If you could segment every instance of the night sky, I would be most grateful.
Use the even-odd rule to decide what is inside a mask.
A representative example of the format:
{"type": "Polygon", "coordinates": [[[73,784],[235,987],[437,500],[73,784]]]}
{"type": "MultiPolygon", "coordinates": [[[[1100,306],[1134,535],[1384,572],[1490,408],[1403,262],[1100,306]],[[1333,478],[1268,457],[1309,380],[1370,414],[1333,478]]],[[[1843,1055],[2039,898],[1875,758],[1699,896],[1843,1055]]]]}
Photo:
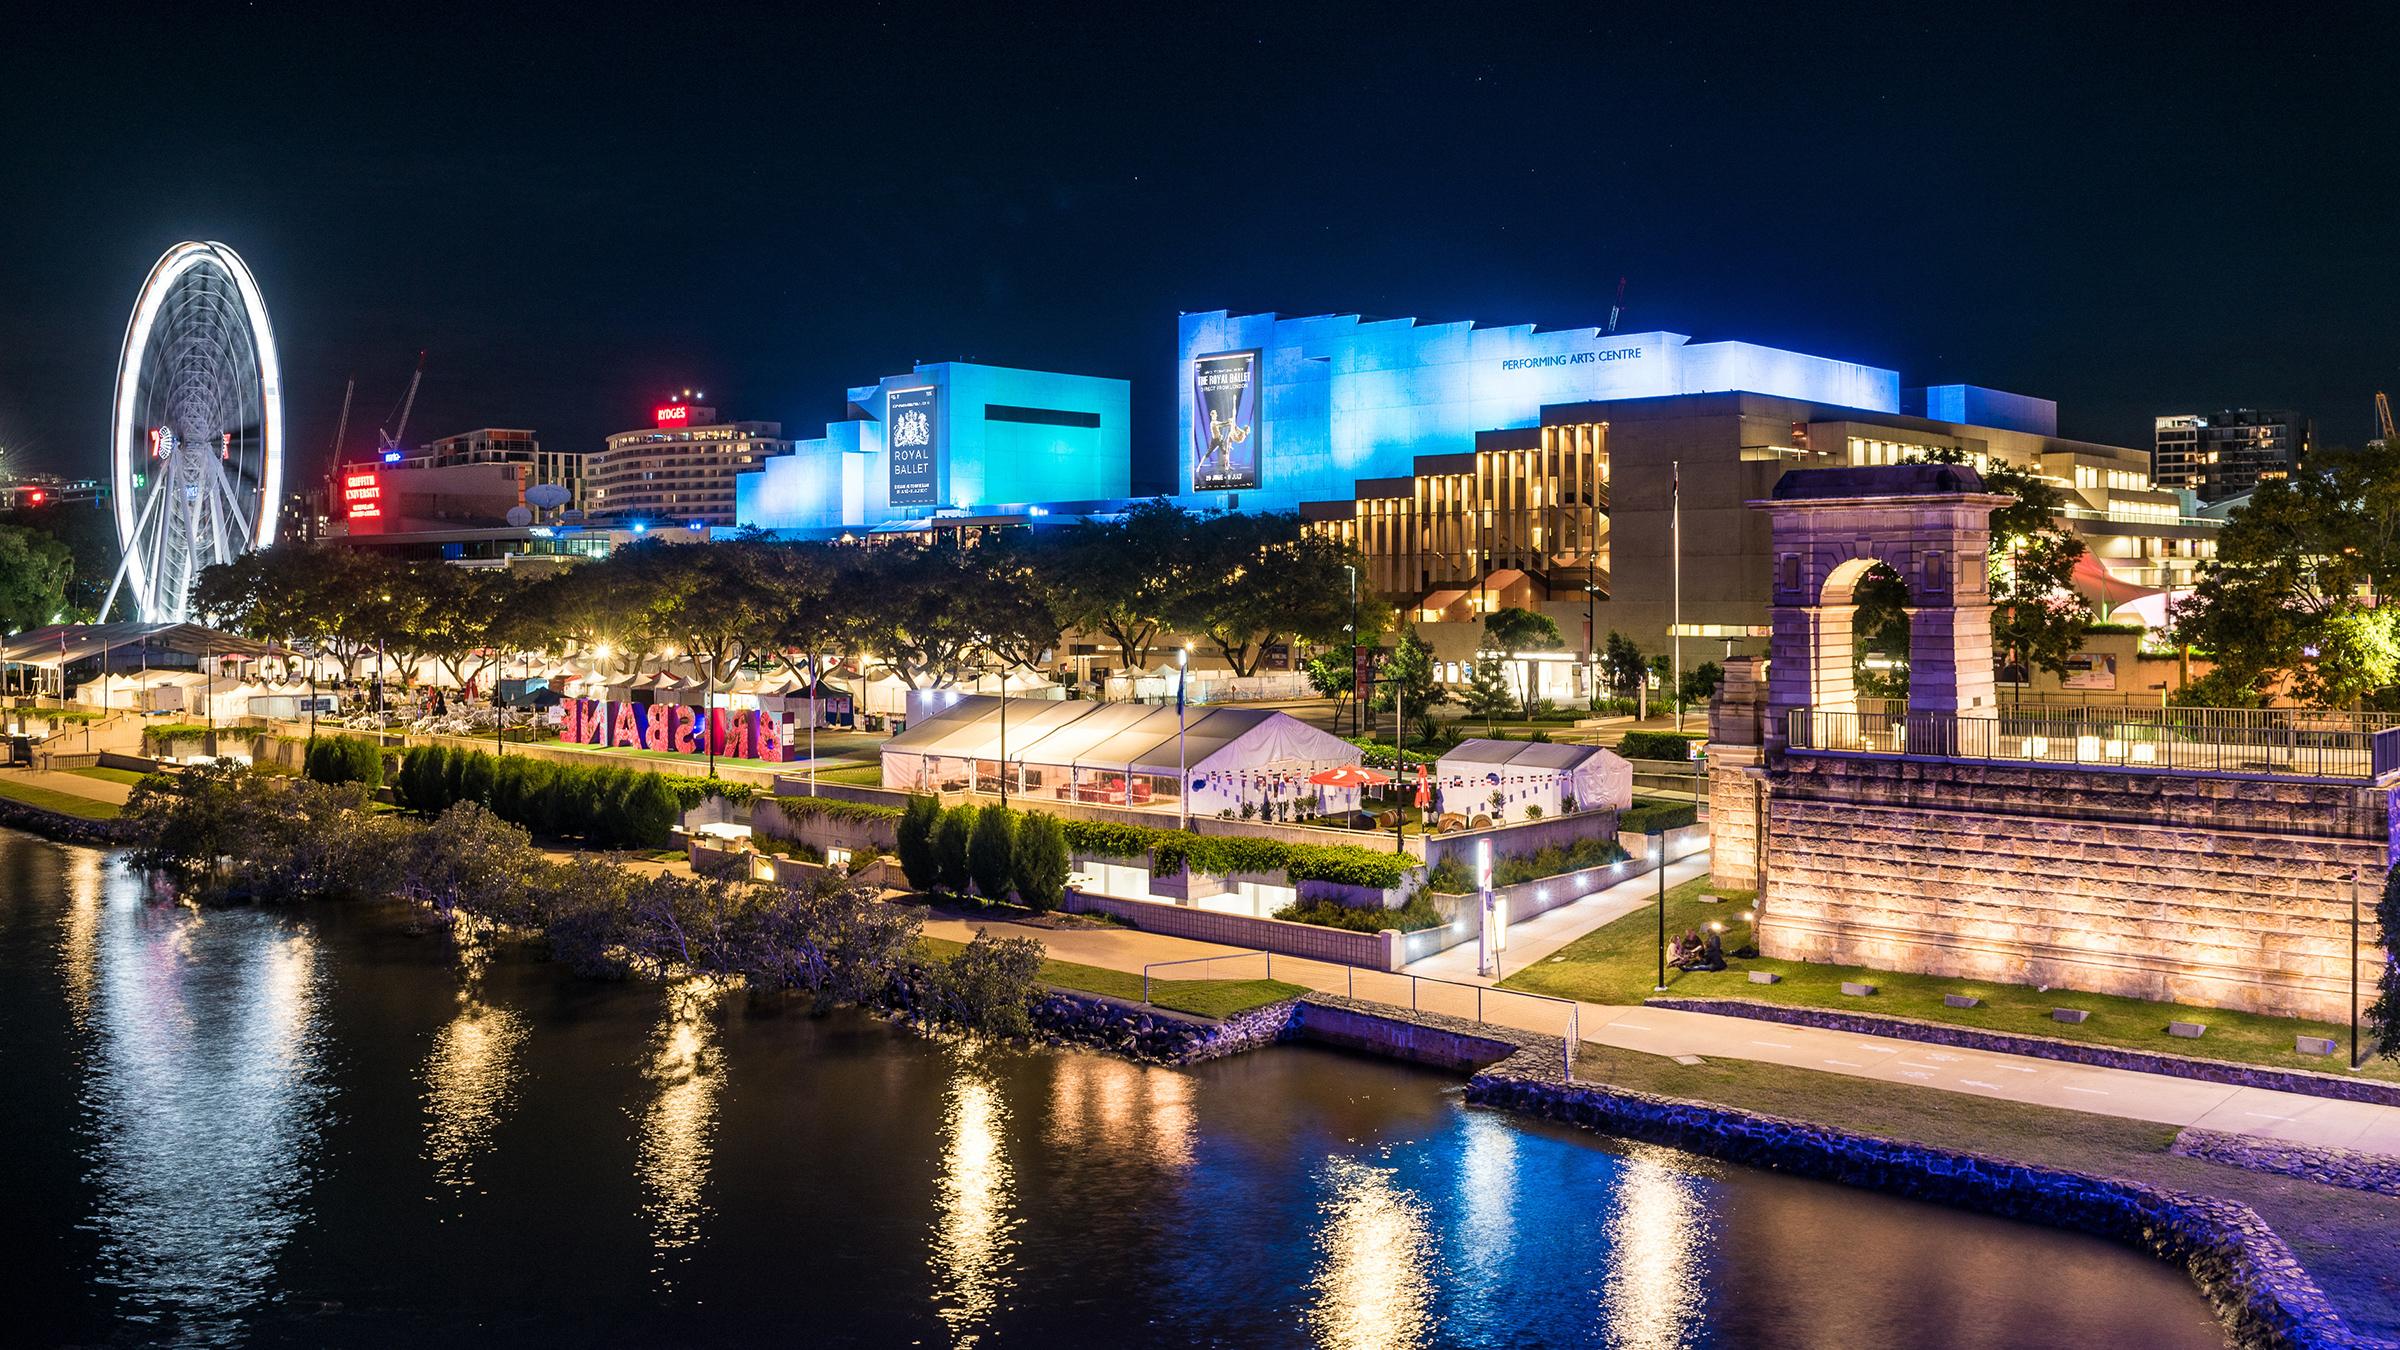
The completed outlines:
{"type": "Polygon", "coordinates": [[[534,426],[546,445],[588,449],[687,384],[725,412],[809,436],[843,412],[844,390],[922,360],[969,359],[1134,379],[1138,488],[1168,486],[1175,313],[1220,308],[1591,326],[1628,277],[1625,328],[1755,341],[1898,368],[1906,385],[1964,380],[2058,399],[2065,434],[2146,447],[2152,414],[2236,405],[2299,406],[2333,443],[2369,436],[2372,392],[2400,380],[2400,6],[2074,6],[1998,22],[1901,5],[1833,20],[1796,5],[1753,13],[1678,5],[1459,4],[1423,9],[1218,3],[1094,7],[797,5],[736,21],[703,5],[546,7],[540,17],[494,18],[424,6],[54,6],[15,22],[0,61],[0,152],[11,190],[0,223],[0,444],[53,471],[102,474],[113,363],[143,273],[185,237],[229,242],[259,275],[284,353],[297,481],[321,467],[349,374],[359,378],[354,450],[393,412],[419,348],[430,353],[410,440],[483,425],[534,426]]]}

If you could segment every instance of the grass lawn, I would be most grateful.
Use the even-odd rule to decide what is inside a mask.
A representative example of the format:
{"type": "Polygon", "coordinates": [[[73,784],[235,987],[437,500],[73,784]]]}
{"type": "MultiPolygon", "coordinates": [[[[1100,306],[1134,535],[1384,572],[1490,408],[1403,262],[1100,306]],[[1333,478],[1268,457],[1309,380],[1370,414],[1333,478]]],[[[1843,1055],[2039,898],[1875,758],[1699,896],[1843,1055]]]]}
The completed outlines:
{"type": "MultiPolygon", "coordinates": [[[[1202,1017],[1221,1018],[1307,993],[1304,987],[1279,981],[1258,980],[1153,980],[1153,1005],[1202,1017]]],[[[1096,994],[1137,1003],[1142,999],[1142,978],[1139,974],[1046,958],[1039,977],[1046,984],[1061,990],[1096,994]]],[[[946,939],[922,938],[920,942],[931,953],[948,958],[964,948],[964,944],[946,939]]]]}
{"type": "MultiPolygon", "coordinates": [[[[880,762],[857,764],[845,763],[833,766],[819,766],[814,776],[818,782],[851,786],[882,787],[882,771],[880,762]]],[[[785,770],[802,779],[809,777],[805,767],[785,770]]]]}
{"type": "Polygon", "coordinates": [[[65,770],[75,775],[92,779],[131,786],[139,783],[146,775],[141,772],[116,768],[94,766],[65,770]]]}
{"type": "Polygon", "coordinates": [[[22,782],[10,777],[0,776],[0,797],[65,815],[94,820],[112,820],[121,816],[121,809],[117,804],[57,791],[22,782]]]}
{"type": "MultiPolygon", "coordinates": [[[[1734,958],[1726,972],[1667,972],[1668,992],[1677,997],[1719,997],[1887,1014],[1971,1027],[2281,1067],[2343,1073],[2345,1056],[2305,1057],[2292,1048],[2295,1035],[2326,1036],[2347,1047],[2347,1026],[2063,990],[2039,991],[2029,986],[1786,961],[1734,958]],[[2199,1041],[2170,1037],[2165,1029],[2169,1021],[2200,1022],[2209,1029],[2199,1041]],[[2049,1012],[2062,1007],[2088,1010],[2090,1017],[2080,1024],[2054,1022],[2049,1012]],[[1984,1005],[1970,1010],[1947,1007],[1942,996],[1955,993],[1980,997],[1984,1005]],[[1869,998],[1841,994],[1844,981],[1875,984],[1880,992],[1869,998]],[[1776,971],[1784,980],[1771,986],[1747,983],[1747,971],[1776,971]]],[[[1508,987],[1599,1003],[1635,1004],[1652,995],[1657,969],[1656,910],[1643,909],[1587,934],[1556,954],[1565,960],[1543,960],[1503,981],[1508,987]]],[[[1670,889],[1666,906],[1669,939],[1712,922],[1724,924],[1723,943],[1729,954],[1751,941],[1750,892],[1719,890],[1727,902],[1707,905],[1696,897],[1713,889],[1703,877],[1670,889]]],[[[2400,1082],[2400,1063],[2386,1056],[2370,1059],[2360,1075],[2400,1082]]]]}
{"type": "Polygon", "coordinates": [[[2250,1172],[2169,1154],[2176,1127],[1771,1064],[1712,1060],[1691,1067],[1637,1052],[1586,1043],[1577,1054],[1576,1078],[1818,1123],[1870,1135],[2000,1156],[2233,1199],[2248,1204],[2274,1227],[2358,1331],[2389,1336],[2400,1327],[2400,1284],[2388,1271],[2391,1233],[2400,1229],[2400,1199],[2316,1185],[2296,1179],[2250,1172]]]}

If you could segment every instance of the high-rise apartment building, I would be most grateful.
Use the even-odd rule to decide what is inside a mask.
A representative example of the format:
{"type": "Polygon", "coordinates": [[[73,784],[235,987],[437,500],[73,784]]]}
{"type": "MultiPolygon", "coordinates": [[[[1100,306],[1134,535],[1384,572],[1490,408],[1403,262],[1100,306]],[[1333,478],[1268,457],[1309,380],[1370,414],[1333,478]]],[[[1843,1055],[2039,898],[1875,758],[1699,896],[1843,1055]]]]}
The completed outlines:
{"type": "Polygon", "coordinates": [[[2151,478],[2160,489],[2189,489],[2203,502],[2217,502],[2252,491],[2262,481],[2288,477],[2313,444],[2313,423],[2295,412],[2242,409],[2211,413],[2161,416],[2156,419],[2151,478]]]}
{"type": "Polygon", "coordinates": [[[585,511],[592,521],[619,524],[642,522],[673,525],[734,525],[736,476],[757,469],[762,460],[791,450],[776,422],[718,422],[716,410],[678,399],[655,408],[653,427],[614,434],[584,462],[585,511]]]}

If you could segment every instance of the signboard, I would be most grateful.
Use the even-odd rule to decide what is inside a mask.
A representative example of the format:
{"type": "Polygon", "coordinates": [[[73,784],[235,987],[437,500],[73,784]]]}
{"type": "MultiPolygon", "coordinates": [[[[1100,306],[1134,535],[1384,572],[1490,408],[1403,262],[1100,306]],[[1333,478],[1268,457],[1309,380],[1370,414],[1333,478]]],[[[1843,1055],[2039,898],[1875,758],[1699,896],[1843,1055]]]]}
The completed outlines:
{"type": "Polygon", "coordinates": [[[380,487],[377,474],[370,471],[345,473],[342,484],[342,504],[345,518],[351,520],[380,518],[380,487]]]}
{"type": "Polygon", "coordinates": [[[1251,489],[1259,487],[1258,390],[1259,351],[1255,349],[1198,356],[1192,361],[1193,423],[1191,454],[1191,488],[1194,492],[1251,489]]]}
{"type": "Polygon", "coordinates": [[[660,426],[677,426],[688,425],[692,409],[690,405],[678,405],[658,406],[654,411],[655,423],[660,426]]]}
{"type": "Polygon", "coordinates": [[[936,386],[892,391],[888,396],[886,421],[889,464],[889,502],[893,505],[940,505],[942,492],[939,391],[936,386]]]}
{"type": "Polygon", "coordinates": [[[561,701],[561,738],[565,743],[637,749],[705,757],[713,751],[718,756],[778,761],[785,760],[783,725],[778,715],[754,710],[702,709],[681,704],[643,704],[575,698],[561,701]]]}
{"type": "Polygon", "coordinates": [[[2114,690],[2116,686],[2116,658],[2112,655],[2099,653],[2079,652],[2068,657],[2061,683],[2063,688],[2087,690],[2114,690]]]}

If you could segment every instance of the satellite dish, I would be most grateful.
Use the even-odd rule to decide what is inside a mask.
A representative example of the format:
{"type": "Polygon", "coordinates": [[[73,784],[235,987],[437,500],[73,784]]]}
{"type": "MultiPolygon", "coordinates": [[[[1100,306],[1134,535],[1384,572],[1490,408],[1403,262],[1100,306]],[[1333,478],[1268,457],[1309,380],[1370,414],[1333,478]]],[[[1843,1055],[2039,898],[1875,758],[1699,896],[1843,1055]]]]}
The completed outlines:
{"type": "Polygon", "coordinates": [[[533,512],[525,506],[519,505],[508,509],[505,518],[508,525],[512,527],[524,527],[532,524],[533,512]]]}
{"type": "Polygon", "coordinates": [[[524,493],[525,501],[532,506],[544,509],[552,509],[563,506],[571,499],[572,493],[564,487],[556,484],[539,484],[527,488],[524,493]]]}

